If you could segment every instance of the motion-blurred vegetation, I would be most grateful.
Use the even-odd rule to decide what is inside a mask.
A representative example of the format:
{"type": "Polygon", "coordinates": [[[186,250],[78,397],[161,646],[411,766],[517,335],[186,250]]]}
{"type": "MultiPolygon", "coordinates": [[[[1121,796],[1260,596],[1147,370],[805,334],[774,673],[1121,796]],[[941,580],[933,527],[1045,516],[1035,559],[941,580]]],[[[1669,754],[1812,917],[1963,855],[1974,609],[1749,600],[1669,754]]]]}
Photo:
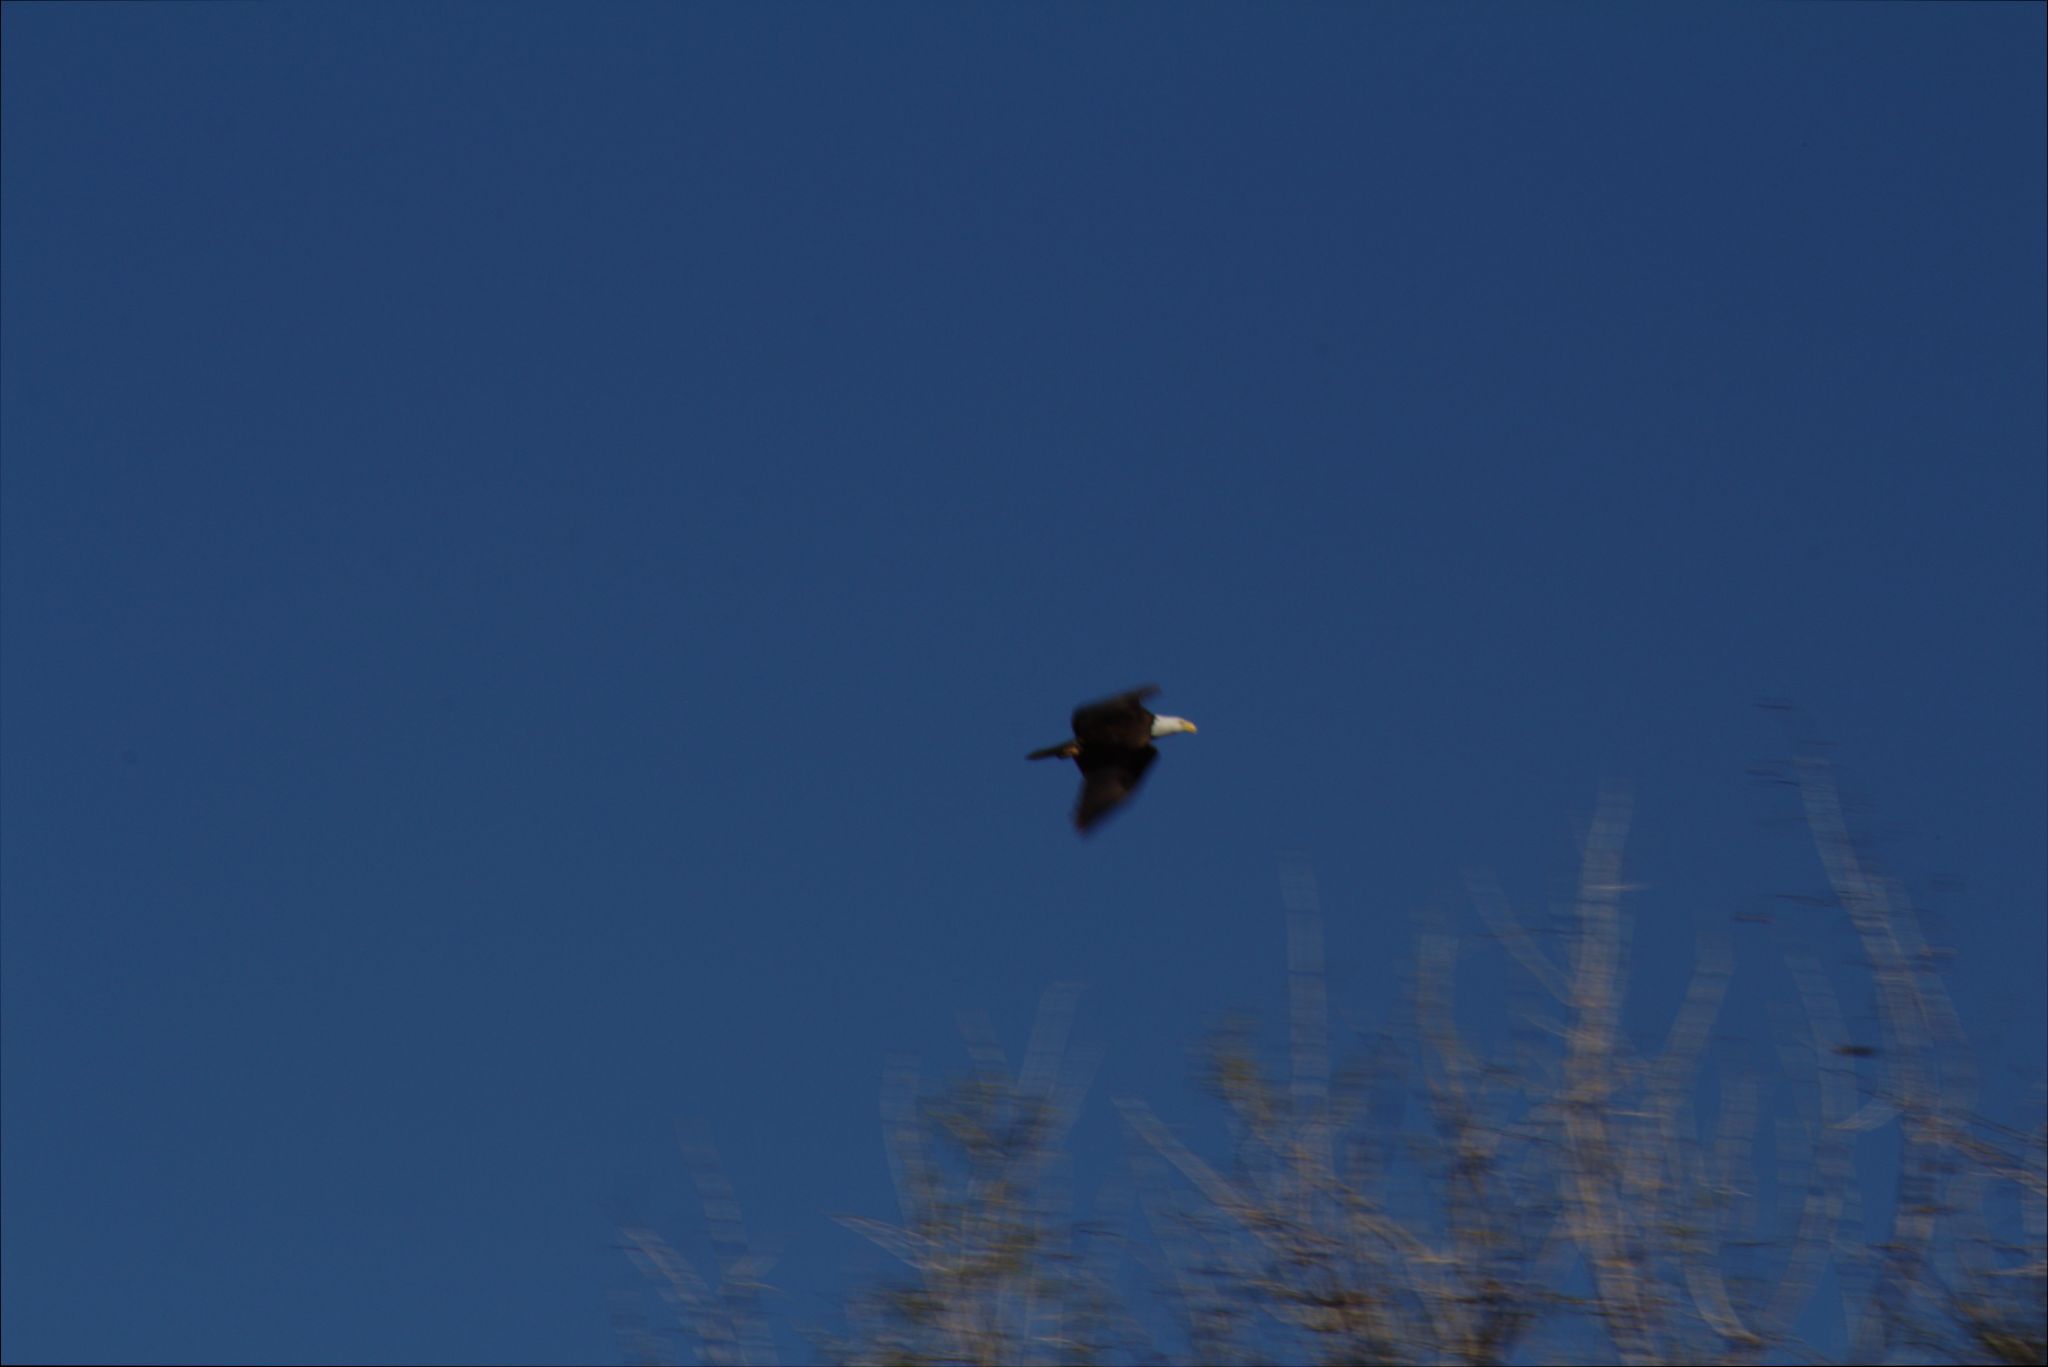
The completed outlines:
{"type": "MultiPolygon", "coordinates": [[[[901,1273],[866,1284],[832,1330],[808,1333],[814,1357],[855,1364],[1552,1362],[1771,1362],[1821,1360],[1817,1322],[1841,1361],[2043,1362],[2048,1350],[2048,1123],[2015,1133],[1977,1115],[1971,1056],[1913,906],[1851,836],[1829,766],[1809,757],[1772,772],[1796,791],[1832,892],[1857,941],[1878,1028],[1852,1038],[1836,984],[1810,949],[1784,949],[1793,991],[1775,1020],[1777,1077],[1714,1065],[1710,1045],[1730,976],[1728,951],[1707,942],[1661,1049],[1637,1051],[1617,1024],[1626,986],[1623,852],[1630,807],[1610,792],[1590,823],[1562,936],[1536,933],[1489,882],[1470,889],[1489,935],[1534,982],[1536,1007],[1500,1049],[1469,1040],[1452,1007],[1460,940],[1446,928],[1420,935],[1404,1024],[1365,1044],[1358,1064],[1333,1067],[1315,885],[1303,867],[1285,870],[1290,992],[1288,1067],[1277,1077],[1259,1058],[1248,1026],[1226,1029],[1208,1052],[1207,1083],[1229,1119],[1229,1153],[1202,1156],[1136,1098],[1118,1099],[1144,1233],[1128,1237],[1073,1215],[1065,1143],[1092,1076],[1095,1057],[1066,1043],[1078,993],[1065,985],[1048,993],[1023,1064],[1014,1074],[986,1034],[971,1034],[968,1076],[933,1090],[902,1064],[885,1081],[884,1112],[901,1222],[841,1218],[901,1262],[901,1273]],[[1880,1164],[1860,1160],[1859,1145],[1885,1145],[1880,1164]]],[[[714,1156],[691,1145],[717,1273],[707,1278],[650,1228],[626,1227],[624,1245],[674,1313],[677,1330],[657,1335],[636,1310],[621,1316],[621,1336],[632,1360],[762,1364],[774,1358],[762,1273],[714,1156]]]]}

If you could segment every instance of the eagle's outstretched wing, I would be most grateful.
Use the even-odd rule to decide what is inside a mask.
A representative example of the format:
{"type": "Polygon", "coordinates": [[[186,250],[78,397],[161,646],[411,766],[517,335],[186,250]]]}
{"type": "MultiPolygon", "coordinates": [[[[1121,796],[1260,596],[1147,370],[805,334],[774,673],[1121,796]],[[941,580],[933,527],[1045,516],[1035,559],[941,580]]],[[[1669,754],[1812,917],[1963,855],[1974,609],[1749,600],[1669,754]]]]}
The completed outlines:
{"type": "Polygon", "coordinates": [[[1073,815],[1075,827],[1084,834],[1130,797],[1140,785],[1159,752],[1148,742],[1140,748],[1089,752],[1085,748],[1076,759],[1085,780],[1073,815]]]}
{"type": "Polygon", "coordinates": [[[1111,697],[1079,706],[1072,713],[1071,725],[1075,738],[1084,745],[1136,748],[1150,745],[1153,715],[1143,704],[1145,700],[1161,691],[1156,684],[1148,684],[1111,697]]]}

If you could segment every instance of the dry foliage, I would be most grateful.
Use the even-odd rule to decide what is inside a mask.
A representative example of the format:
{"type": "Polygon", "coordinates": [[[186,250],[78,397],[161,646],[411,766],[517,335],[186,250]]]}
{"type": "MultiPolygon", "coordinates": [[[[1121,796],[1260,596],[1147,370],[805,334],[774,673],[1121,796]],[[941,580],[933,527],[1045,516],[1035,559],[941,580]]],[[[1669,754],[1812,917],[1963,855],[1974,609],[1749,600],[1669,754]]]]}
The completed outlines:
{"type": "MultiPolygon", "coordinates": [[[[986,1028],[969,1023],[970,1075],[931,1093],[908,1062],[892,1066],[884,1087],[884,1125],[900,1209],[897,1222],[840,1217],[902,1263],[904,1273],[865,1289],[818,1351],[841,1362],[1006,1364],[1184,1360],[1211,1364],[1547,1361],[1756,1362],[1818,1359],[1801,1332],[1824,1285],[1839,1296],[1852,1361],[2042,1362],[2048,1354],[2048,1124],[2015,1134],[1977,1120],[1969,1050],[1904,888],[1874,870],[1851,836],[1827,764],[1807,758],[1788,769],[1832,891],[1862,950],[1880,1037],[1851,1039],[1834,982],[1811,951],[1785,950],[1795,994],[1776,1042],[1777,1077],[1712,1067],[1710,1045],[1731,971],[1726,947],[1702,942],[1691,984],[1656,1052],[1636,1050],[1618,1024],[1627,985],[1626,797],[1608,792],[1588,827],[1565,933],[1537,935],[1490,881],[1470,886],[1488,936],[1525,972],[1537,995],[1512,1043],[1492,1056],[1460,1029],[1453,1004],[1461,942],[1436,926],[1420,934],[1407,1025],[1389,1031],[1364,1069],[1334,1070],[1315,883],[1303,866],[1285,869],[1290,1009],[1287,1075],[1271,1075],[1243,1027],[1225,1032],[1210,1053],[1208,1082],[1231,1119],[1231,1153],[1215,1160],[1192,1151],[1141,1099],[1119,1099],[1148,1226],[1149,1295],[1132,1295],[1102,1255],[1116,1243],[1073,1217],[1064,1145],[1097,1060],[1066,1045],[1078,994],[1070,985],[1048,992],[1023,1066],[1013,1075],[986,1028]],[[1857,1145],[1879,1131],[1898,1149],[1887,1224],[1870,1234],[1857,1145]],[[1400,1123],[1401,1090],[1417,1099],[1426,1126],[1400,1123]]],[[[701,1149],[694,1157],[721,1272],[707,1282],[647,1229],[627,1230],[627,1245],[675,1309],[704,1363],[770,1361],[758,1280],[729,1191],[701,1149]]]]}

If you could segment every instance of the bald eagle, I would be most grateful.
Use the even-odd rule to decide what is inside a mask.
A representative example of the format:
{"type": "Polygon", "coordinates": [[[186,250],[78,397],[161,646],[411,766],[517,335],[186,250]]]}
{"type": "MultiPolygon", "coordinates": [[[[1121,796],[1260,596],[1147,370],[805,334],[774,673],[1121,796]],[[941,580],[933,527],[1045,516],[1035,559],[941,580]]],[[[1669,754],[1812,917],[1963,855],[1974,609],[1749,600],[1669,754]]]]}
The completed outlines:
{"type": "Polygon", "coordinates": [[[1176,733],[1195,733],[1196,726],[1184,718],[1154,715],[1142,702],[1159,691],[1158,685],[1146,685],[1121,694],[1077,707],[1071,716],[1073,739],[1029,753],[1027,759],[1067,758],[1076,761],[1084,780],[1072,818],[1078,831],[1084,834],[1134,794],[1158,754],[1153,739],[1176,733]]]}

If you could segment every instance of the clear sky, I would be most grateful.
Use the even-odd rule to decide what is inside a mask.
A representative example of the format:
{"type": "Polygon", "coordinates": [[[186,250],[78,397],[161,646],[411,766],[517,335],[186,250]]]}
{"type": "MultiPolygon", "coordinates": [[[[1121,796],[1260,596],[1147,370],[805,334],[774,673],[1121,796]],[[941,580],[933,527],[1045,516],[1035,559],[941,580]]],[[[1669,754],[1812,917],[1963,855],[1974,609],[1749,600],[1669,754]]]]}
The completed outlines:
{"type": "Polygon", "coordinates": [[[673,1123],[705,1120],[796,1319],[824,1319],[823,1288],[861,1249],[827,1212],[889,1213],[877,1086],[892,1052],[960,1062],[959,1011],[983,1011],[1014,1050],[1050,983],[1085,982],[1077,1030],[1107,1052],[1083,1138],[1113,1152],[1115,1093],[1199,1117],[1187,1052],[1232,1009],[1283,1010],[1282,852],[1307,852],[1328,910],[1332,1002],[1351,1019],[1386,1019],[1422,906],[1459,910],[1464,870],[1488,867],[1525,906],[1556,895],[1603,780],[1633,791],[1638,1030],[1661,1032],[1698,933],[1823,885],[1784,796],[1747,773],[1790,747],[1770,697],[1805,707],[1944,946],[1992,1107],[2018,1105],[2043,1072],[2048,613],[2042,6],[7,5],[0,157],[4,911],[4,1348],[9,1359],[610,1360],[606,1293],[635,1284],[607,1221],[628,1204],[684,1237],[691,1205],[673,1123]],[[1152,679],[1201,733],[1170,739],[1141,797],[1088,842],[1068,828],[1072,770],[1023,762],[1083,699],[1152,679]]]}

